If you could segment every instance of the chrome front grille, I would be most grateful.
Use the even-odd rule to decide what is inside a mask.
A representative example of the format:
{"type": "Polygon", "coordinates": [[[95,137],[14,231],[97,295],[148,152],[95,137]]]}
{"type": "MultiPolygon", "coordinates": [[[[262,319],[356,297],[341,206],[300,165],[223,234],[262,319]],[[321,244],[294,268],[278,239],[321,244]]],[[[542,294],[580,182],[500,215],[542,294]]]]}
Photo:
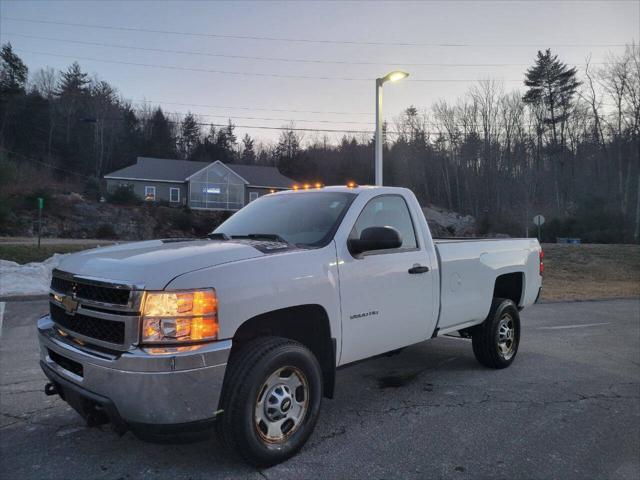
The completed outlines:
{"type": "Polygon", "coordinates": [[[72,332],[94,339],[119,345],[123,345],[125,341],[125,322],[106,320],[76,313],[72,314],[67,313],[64,308],[59,306],[52,302],[50,305],[50,312],[52,320],[61,327],[72,332]]]}
{"type": "Polygon", "coordinates": [[[66,278],[56,276],[52,277],[51,288],[56,291],[68,295],[74,294],[78,298],[103,303],[119,305],[127,305],[129,301],[131,290],[123,286],[108,286],[96,284],[82,283],[77,281],[72,278],[66,278]]]}
{"type": "Polygon", "coordinates": [[[82,343],[87,343],[114,350],[126,351],[136,345],[139,339],[140,307],[142,296],[142,287],[111,282],[107,280],[78,276],[58,270],[54,270],[50,289],[50,312],[52,320],[63,334],[70,336],[82,343]]]}

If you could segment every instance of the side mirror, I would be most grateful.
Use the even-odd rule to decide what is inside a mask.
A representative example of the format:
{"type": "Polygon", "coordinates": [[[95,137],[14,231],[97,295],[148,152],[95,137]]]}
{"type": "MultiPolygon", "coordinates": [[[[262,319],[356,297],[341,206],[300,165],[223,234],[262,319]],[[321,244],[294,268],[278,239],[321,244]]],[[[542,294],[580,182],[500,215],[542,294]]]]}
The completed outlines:
{"type": "Polygon", "coordinates": [[[348,240],[347,245],[350,252],[355,255],[370,251],[392,249],[399,248],[402,244],[402,240],[398,231],[391,227],[371,227],[364,229],[361,233],[360,238],[348,240]]]}

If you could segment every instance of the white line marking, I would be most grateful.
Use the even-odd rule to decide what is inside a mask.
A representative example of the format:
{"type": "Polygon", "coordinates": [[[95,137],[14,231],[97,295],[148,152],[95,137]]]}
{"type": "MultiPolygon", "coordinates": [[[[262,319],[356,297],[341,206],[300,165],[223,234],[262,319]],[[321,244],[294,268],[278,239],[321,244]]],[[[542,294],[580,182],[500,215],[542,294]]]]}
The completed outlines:
{"type": "Polygon", "coordinates": [[[562,326],[542,327],[538,328],[541,329],[547,329],[551,330],[562,329],[567,329],[580,328],[605,325],[611,324],[611,322],[604,322],[602,323],[583,324],[571,325],[562,326]]]}
{"type": "Polygon", "coordinates": [[[2,336],[2,332],[3,320],[5,308],[5,302],[0,302],[0,337],[2,336]]]}

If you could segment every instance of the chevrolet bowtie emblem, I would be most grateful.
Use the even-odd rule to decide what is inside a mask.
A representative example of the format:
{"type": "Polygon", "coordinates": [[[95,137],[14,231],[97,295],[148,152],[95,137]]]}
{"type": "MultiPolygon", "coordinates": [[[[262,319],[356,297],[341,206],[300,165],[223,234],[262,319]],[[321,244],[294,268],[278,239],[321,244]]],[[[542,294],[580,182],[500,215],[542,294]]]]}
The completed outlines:
{"type": "Polygon", "coordinates": [[[76,300],[72,297],[67,295],[63,297],[62,302],[61,302],[64,307],[66,312],[69,314],[75,314],[76,311],[78,307],[78,301],[76,300]]]}

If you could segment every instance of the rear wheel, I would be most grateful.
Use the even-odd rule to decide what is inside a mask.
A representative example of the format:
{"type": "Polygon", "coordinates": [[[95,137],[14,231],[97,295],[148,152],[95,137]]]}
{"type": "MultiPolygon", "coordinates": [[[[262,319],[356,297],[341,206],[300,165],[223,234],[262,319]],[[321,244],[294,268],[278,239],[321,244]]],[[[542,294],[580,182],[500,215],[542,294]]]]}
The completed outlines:
{"type": "Polygon", "coordinates": [[[224,411],[218,426],[218,431],[229,448],[240,453],[245,460],[257,466],[272,465],[283,461],[295,454],[306,442],[313,430],[318,417],[322,395],[322,375],[320,367],[314,355],[300,343],[280,337],[268,337],[253,341],[242,348],[240,352],[232,358],[224,388],[221,407],[224,411]]]}
{"type": "Polygon", "coordinates": [[[473,350],[477,360],[483,365],[492,368],[499,369],[508,367],[514,360],[518,350],[521,330],[518,310],[514,302],[508,299],[501,299],[495,298],[488,316],[484,322],[473,329],[472,334],[472,340],[473,350]]]}

